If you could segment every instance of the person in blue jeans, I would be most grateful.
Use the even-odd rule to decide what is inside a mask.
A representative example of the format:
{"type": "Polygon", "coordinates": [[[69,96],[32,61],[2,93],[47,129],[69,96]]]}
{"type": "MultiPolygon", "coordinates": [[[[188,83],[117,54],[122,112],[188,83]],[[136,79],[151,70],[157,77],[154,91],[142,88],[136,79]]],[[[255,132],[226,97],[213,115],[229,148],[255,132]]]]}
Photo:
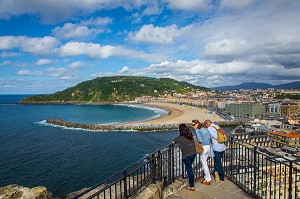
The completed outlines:
{"type": "Polygon", "coordinates": [[[182,155],[182,160],[185,165],[189,181],[189,186],[185,188],[192,191],[196,190],[195,189],[194,184],[194,175],[192,167],[192,165],[195,159],[196,155],[196,151],[192,133],[189,128],[186,124],[181,124],[180,123],[179,128],[180,135],[176,138],[173,141],[174,144],[178,144],[180,149],[181,149],[182,155]]]}
{"type": "Polygon", "coordinates": [[[222,159],[225,153],[226,147],[224,143],[219,143],[217,140],[217,132],[216,127],[217,129],[220,128],[209,120],[205,120],[204,123],[204,125],[207,129],[211,135],[213,139],[212,140],[212,146],[214,154],[214,168],[213,172],[215,176],[215,181],[217,182],[220,180],[224,181],[225,179],[225,175],[222,163],[222,159]]]}

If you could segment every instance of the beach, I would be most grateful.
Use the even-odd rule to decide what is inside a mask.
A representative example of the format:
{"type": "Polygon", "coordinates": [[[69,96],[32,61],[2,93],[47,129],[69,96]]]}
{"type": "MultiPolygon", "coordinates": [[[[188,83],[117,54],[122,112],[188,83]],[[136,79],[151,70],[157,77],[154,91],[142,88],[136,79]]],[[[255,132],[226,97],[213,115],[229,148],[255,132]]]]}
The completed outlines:
{"type": "Polygon", "coordinates": [[[219,115],[210,113],[212,112],[204,108],[201,108],[193,106],[168,103],[145,103],[142,105],[163,109],[168,111],[169,113],[168,115],[157,118],[150,120],[138,122],[134,122],[137,124],[172,124],[187,123],[191,123],[193,119],[197,119],[201,122],[204,122],[204,120],[208,119],[214,122],[225,121],[219,115]]]}

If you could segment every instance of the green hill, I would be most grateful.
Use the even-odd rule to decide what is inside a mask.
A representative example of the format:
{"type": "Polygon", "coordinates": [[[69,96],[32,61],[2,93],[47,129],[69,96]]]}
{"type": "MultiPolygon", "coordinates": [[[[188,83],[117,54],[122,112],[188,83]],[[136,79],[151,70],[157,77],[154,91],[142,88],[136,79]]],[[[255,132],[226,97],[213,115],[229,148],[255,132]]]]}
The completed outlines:
{"type": "Polygon", "coordinates": [[[116,102],[133,101],[136,97],[147,96],[151,96],[158,97],[167,94],[178,93],[185,94],[189,92],[208,90],[210,90],[204,87],[195,86],[191,84],[184,82],[180,82],[173,79],[167,78],[152,78],[148,77],[126,76],[110,76],[108,77],[99,77],[95,79],[82,82],[73,87],[51,94],[28,97],[21,101],[20,103],[49,103],[76,102],[116,102]]]}

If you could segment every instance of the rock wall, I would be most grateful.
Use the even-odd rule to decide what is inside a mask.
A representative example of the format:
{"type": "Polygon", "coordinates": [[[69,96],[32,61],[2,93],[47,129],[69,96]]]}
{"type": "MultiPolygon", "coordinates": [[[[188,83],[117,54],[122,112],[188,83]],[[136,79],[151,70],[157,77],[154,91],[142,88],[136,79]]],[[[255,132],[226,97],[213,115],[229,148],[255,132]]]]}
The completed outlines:
{"type": "Polygon", "coordinates": [[[0,199],[43,199],[53,199],[52,193],[48,191],[45,187],[41,186],[36,187],[29,189],[31,188],[23,187],[21,186],[16,184],[12,184],[4,187],[0,187],[0,199]]]}
{"type": "Polygon", "coordinates": [[[187,181],[183,179],[179,179],[167,187],[164,188],[163,185],[164,183],[161,181],[159,181],[155,184],[150,184],[149,186],[145,187],[146,188],[133,199],[165,199],[172,198],[173,194],[177,192],[179,190],[184,186],[186,186],[187,182],[187,181]]]}

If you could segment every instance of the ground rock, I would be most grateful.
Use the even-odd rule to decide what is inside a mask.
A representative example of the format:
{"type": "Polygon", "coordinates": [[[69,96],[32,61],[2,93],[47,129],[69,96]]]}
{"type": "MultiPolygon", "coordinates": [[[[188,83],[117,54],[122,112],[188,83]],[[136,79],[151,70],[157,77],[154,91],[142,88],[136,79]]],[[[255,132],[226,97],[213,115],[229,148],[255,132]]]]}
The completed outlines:
{"type": "Polygon", "coordinates": [[[0,187],[0,199],[43,199],[53,199],[52,193],[48,191],[45,187],[40,186],[32,188],[32,189],[15,184],[14,184],[3,187],[0,187]]]}
{"type": "Polygon", "coordinates": [[[152,184],[148,186],[139,194],[135,197],[133,198],[138,199],[161,199],[162,197],[162,192],[163,182],[157,182],[156,184],[152,184]]]}

